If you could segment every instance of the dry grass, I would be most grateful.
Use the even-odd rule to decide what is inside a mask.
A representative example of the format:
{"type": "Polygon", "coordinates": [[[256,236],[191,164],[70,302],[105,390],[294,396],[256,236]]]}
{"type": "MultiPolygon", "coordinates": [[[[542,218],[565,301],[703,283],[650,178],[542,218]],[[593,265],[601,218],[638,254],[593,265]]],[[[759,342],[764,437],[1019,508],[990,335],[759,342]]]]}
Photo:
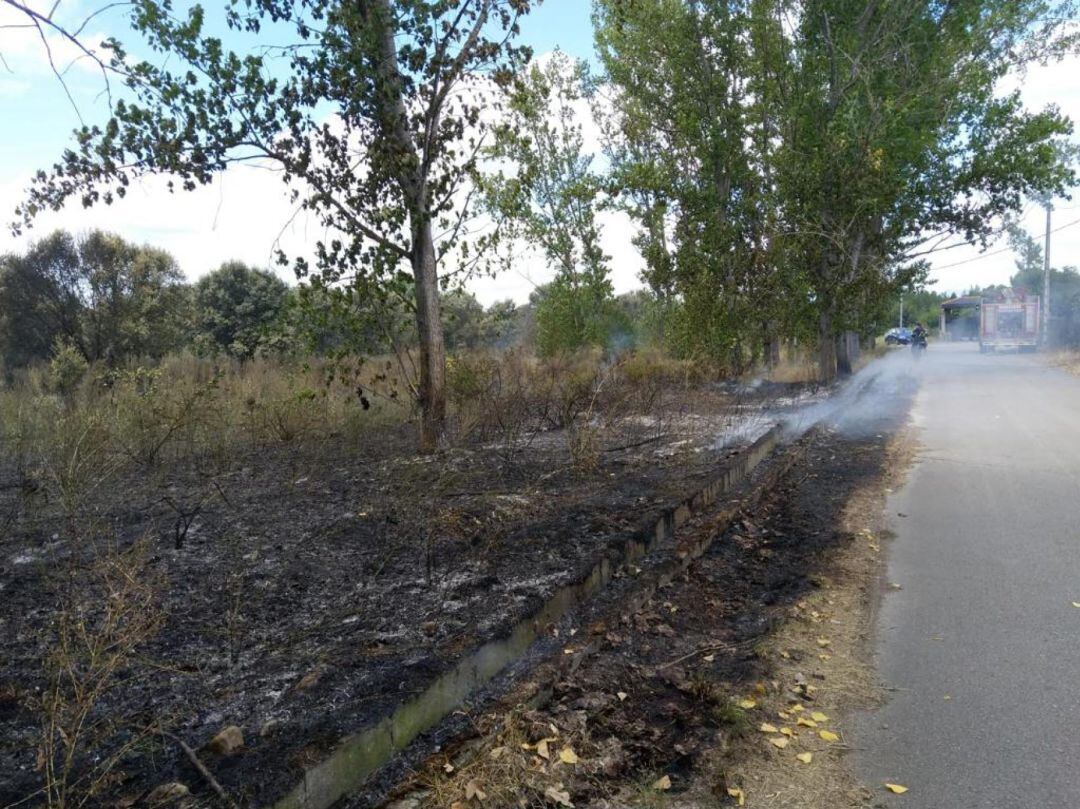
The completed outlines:
{"type": "Polygon", "coordinates": [[[1080,376],[1080,350],[1076,349],[1061,349],[1044,355],[1045,361],[1054,366],[1061,368],[1071,374],[1080,376]]]}

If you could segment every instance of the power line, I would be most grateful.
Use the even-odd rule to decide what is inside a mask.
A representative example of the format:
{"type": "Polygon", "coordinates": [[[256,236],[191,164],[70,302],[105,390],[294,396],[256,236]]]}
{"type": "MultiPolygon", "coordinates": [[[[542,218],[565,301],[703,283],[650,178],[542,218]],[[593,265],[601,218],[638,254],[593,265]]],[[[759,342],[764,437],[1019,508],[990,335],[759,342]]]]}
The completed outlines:
{"type": "MultiPolygon", "coordinates": [[[[944,265],[933,267],[935,271],[951,268],[975,262],[999,254],[1012,251],[1013,247],[1007,247],[981,254],[973,258],[968,259],[944,265]]],[[[1051,230],[1050,233],[1055,233],[1080,223],[1080,218],[1078,218],[1051,230]]]]}

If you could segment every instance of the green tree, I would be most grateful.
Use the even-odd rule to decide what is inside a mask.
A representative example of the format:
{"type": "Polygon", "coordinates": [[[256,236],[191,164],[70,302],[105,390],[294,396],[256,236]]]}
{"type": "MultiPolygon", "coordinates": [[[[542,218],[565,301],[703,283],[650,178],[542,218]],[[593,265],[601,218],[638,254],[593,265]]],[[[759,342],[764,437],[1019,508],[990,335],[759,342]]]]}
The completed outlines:
{"type": "Polygon", "coordinates": [[[616,102],[604,117],[606,142],[621,203],[642,227],[636,242],[646,262],[645,279],[669,311],[668,341],[682,354],[703,354],[741,366],[746,347],[800,290],[786,296],[778,285],[768,237],[776,226],[771,160],[776,138],[777,67],[786,48],[779,25],[779,3],[716,0],[642,0],[633,3],[599,0],[595,6],[598,50],[616,102]]]}
{"type": "Polygon", "coordinates": [[[488,153],[489,159],[505,166],[482,180],[488,207],[500,225],[500,235],[513,251],[521,244],[538,245],[557,275],[537,301],[536,320],[538,349],[546,354],[606,343],[613,313],[612,285],[609,279],[608,258],[601,246],[601,228],[595,217],[602,200],[601,180],[592,168],[592,156],[586,153],[578,110],[590,94],[590,82],[585,64],[557,51],[543,64],[534,64],[514,86],[505,122],[498,127],[495,145],[488,153]]]}
{"type": "Polygon", "coordinates": [[[57,231],[31,244],[25,254],[10,254],[0,257],[0,356],[7,371],[45,360],[52,356],[54,346],[59,342],[76,346],[85,358],[88,354],[82,332],[83,296],[83,283],[79,273],[80,261],[75,239],[69,233],[57,231]]]}
{"type": "Polygon", "coordinates": [[[787,227],[783,248],[805,267],[818,318],[821,374],[827,379],[836,373],[835,334],[846,328],[863,328],[862,316],[868,304],[915,280],[921,267],[903,264],[932,236],[950,232],[969,240],[986,240],[1002,217],[1018,209],[1023,195],[1062,187],[1071,177],[1056,158],[1055,142],[1072,131],[1070,123],[1054,108],[1033,114],[1023,109],[1018,92],[1004,98],[995,93],[998,80],[1029,61],[1058,54],[1070,41],[1061,37],[1063,5],[1039,0],[959,0],[945,4],[930,1],[814,0],[804,5],[794,40],[796,59],[783,119],[784,133],[777,174],[787,227]]]}
{"type": "Polygon", "coordinates": [[[190,330],[190,291],[174,258],[163,250],[130,244],[115,234],[93,231],[78,240],[79,268],[84,294],[83,329],[83,346],[89,361],[102,360],[112,364],[128,357],[160,357],[186,343],[190,330]]]}
{"type": "Polygon", "coordinates": [[[530,0],[360,0],[348,3],[337,0],[238,0],[225,6],[225,24],[242,36],[270,32],[289,39],[286,45],[245,54],[234,52],[205,30],[205,9],[195,4],[183,19],[175,17],[168,0],[138,0],[132,4],[131,23],[150,59],[138,61],[116,39],[108,42],[114,66],[128,87],[128,97],[117,101],[108,124],[80,129],[75,147],[33,185],[20,212],[24,221],[75,196],[88,205],[122,196],[134,178],[151,172],[172,175],[185,190],[207,182],[234,162],[257,159],[276,166],[295,197],[332,235],[316,244],[314,265],[296,260],[299,276],[315,275],[328,291],[342,280],[411,293],[419,342],[419,402],[422,412],[421,445],[429,449],[441,441],[445,419],[445,355],[439,299],[439,263],[462,234],[468,208],[461,190],[471,171],[485,126],[486,86],[505,81],[525,54],[511,43],[530,0]],[[446,234],[437,246],[436,233],[446,234]]]}
{"type": "Polygon", "coordinates": [[[190,292],[174,259],[162,250],[130,244],[117,236],[96,230],[77,238],[59,231],[31,245],[25,254],[5,256],[0,267],[0,338],[6,367],[17,367],[51,357],[54,345],[62,343],[78,351],[88,361],[118,362],[133,356],[159,357],[185,344],[190,330],[190,292]]]}
{"type": "Polygon", "coordinates": [[[225,264],[197,281],[194,291],[195,323],[197,344],[212,351],[221,351],[240,358],[249,358],[254,355],[281,314],[288,295],[288,286],[273,273],[249,267],[241,262],[232,261],[225,264]]]}

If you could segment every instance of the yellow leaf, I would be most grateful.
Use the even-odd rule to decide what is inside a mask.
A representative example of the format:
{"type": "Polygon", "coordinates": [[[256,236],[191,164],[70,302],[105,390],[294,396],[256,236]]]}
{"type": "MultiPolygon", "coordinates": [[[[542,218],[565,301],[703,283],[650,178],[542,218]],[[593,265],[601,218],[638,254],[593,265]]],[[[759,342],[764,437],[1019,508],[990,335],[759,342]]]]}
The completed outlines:
{"type": "Polygon", "coordinates": [[[778,711],[777,713],[778,717],[784,720],[789,720],[791,715],[787,712],[783,711],[778,711]]]}
{"type": "Polygon", "coordinates": [[[839,741],[839,736],[835,733],[831,731],[827,730],[822,730],[818,732],[821,739],[827,742],[835,742],[839,741]]]}
{"type": "Polygon", "coordinates": [[[549,739],[542,739],[536,746],[536,751],[539,756],[545,759],[550,759],[549,744],[549,739]]]}
{"type": "Polygon", "coordinates": [[[786,727],[782,727],[779,732],[783,735],[789,737],[793,737],[797,734],[790,728],[786,727]]]}
{"type": "Polygon", "coordinates": [[[672,785],[671,779],[668,775],[664,775],[652,784],[652,789],[659,791],[665,791],[670,789],[672,785]]]}
{"type": "Polygon", "coordinates": [[[885,783],[884,787],[895,794],[903,794],[907,792],[908,788],[899,784],[885,783]]]}
{"type": "Polygon", "coordinates": [[[783,659],[790,659],[790,653],[786,651],[782,651],[781,650],[780,655],[783,659]]]}
{"type": "Polygon", "coordinates": [[[745,793],[740,788],[734,787],[729,787],[727,790],[727,794],[731,797],[737,800],[737,806],[745,806],[745,793]]]}
{"type": "Polygon", "coordinates": [[[737,703],[739,707],[747,710],[755,708],[757,704],[755,700],[748,698],[744,698],[737,703]]]}
{"type": "Polygon", "coordinates": [[[804,711],[804,706],[800,704],[794,704],[789,707],[790,712],[797,713],[804,711]]]}
{"type": "Polygon", "coordinates": [[[559,757],[560,761],[566,764],[574,764],[578,763],[579,759],[575,752],[569,747],[565,747],[560,750],[559,757]]]}
{"type": "Polygon", "coordinates": [[[811,719],[799,716],[797,719],[796,725],[803,726],[812,728],[817,727],[817,722],[811,719]]]}
{"type": "Polygon", "coordinates": [[[811,763],[812,759],[812,753],[808,752],[804,752],[796,755],[796,759],[802,763],[807,764],[811,763]]]}
{"type": "Polygon", "coordinates": [[[824,638],[817,638],[817,644],[823,648],[828,647],[831,643],[830,639],[824,638]]]}
{"type": "Polygon", "coordinates": [[[777,727],[769,723],[761,723],[759,730],[764,733],[777,733],[778,731],[777,727]]]}
{"type": "Polygon", "coordinates": [[[811,713],[811,717],[814,721],[819,722],[828,722],[828,716],[820,711],[816,711],[811,713]]]}
{"type": "Polygon", "coordinates": [[[774,737],[769,740],[774,746],[780,749],[783,749],[787,747],[789,743],[789,739],[784,736],[777,736],[779,737],[774,737]]]}
{"type": "Polygon", "coordinates": [[[832,654],[823,653],[819,655],[819,659],[823,661],[824,662],[826,662],[832,658],[832,654]]]}

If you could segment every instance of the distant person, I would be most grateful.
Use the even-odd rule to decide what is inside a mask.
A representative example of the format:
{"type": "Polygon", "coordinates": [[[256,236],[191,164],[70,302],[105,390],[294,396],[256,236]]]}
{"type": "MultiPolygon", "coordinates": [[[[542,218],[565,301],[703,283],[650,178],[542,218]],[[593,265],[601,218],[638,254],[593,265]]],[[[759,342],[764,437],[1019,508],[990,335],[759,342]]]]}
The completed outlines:
{"type": "Polygon", "coordinates": [[[927,340],[927,335],[928,333],[925,327],[921,322],[918,321],[912,333],[912,343],[925,344],[927,340]]]}

